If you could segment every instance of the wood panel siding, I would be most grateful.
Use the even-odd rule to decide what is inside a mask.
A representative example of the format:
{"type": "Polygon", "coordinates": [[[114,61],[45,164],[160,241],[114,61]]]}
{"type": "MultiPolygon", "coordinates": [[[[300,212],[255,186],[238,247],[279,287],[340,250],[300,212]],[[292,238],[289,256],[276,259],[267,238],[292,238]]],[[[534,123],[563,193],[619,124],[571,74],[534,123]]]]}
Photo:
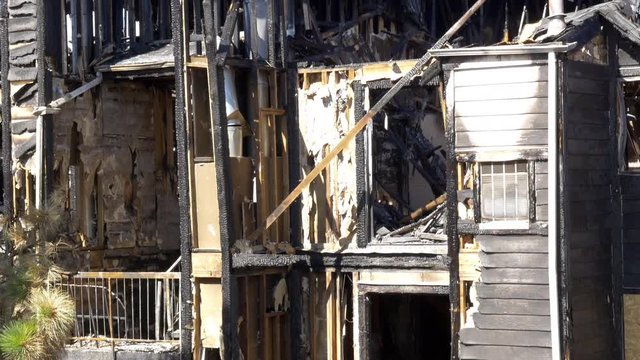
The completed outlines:
{"type": "Polygon", "coordinates": [[[640,292],[640,220],[640,181],[640,174],[623,174],[621,178],[622,210],[623,256],[624,267],[623,280],[623,285],[625,293],[636,293],[640,292]]]}
{"type": "Polygon", "coordinates": [[[547,238],[542,236],[519,235],[521,236],[498,236],[480,235],[475,238],[480,248],[479,256],[481,269],[480,280],[474,284],[476,296],[471,298],[472,306],[466,313],[470,319],[460,331],[460,359],[492,358],[527,359],[550,359],[550,338],[548,273],[547,268],[547,238]]]}
{"type": "Polygon", "coordinates": [[[535,219],[538,221],[548,221],[548,162],[534,162],[535,184],[535,219]]]}
{"type": "Polygon", "coordinates": [[[614,358],[614,333],[612,279],[612,245],[615,240],[613,228],[614,200],[614,173],[612,169],[615,135],[610,133],[609,96],[608,67],[571,61],[567,61],[564,67],[565,73],[563,142],[565,146],[563,164],[569,165],[563,170],[564,192],[560,206],[566,218],[562,236],[566,236],[570,268],[567,291],[569,304],[572,358],[581,359],[595,359],[614,358]]]}
{"type": "Polygon", "coordinates": [[[457,154],[482,153],[509,153],[518,154],[525,150],[546,148],[547,140],[547,73],[545,65],[524,65],[496,68],[464,69],[455,71],[454,78],[455,119],[456,135],[456,150],[457,154]]]}

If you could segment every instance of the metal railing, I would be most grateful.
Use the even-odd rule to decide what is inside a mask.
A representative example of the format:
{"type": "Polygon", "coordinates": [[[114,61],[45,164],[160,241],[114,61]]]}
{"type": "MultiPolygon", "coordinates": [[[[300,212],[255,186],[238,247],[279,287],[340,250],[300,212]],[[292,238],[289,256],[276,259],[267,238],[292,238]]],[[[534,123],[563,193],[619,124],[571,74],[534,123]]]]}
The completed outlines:
{"type": "Polygon", "coordinates": [[[180,300],[180,272],[82,272],[54,284],[74,298],[76,305],[76,320],[74,334],[75,340],[95,340],[140,342],[161,341],[178,341],[180,334],[179,308],[180,300]]]}

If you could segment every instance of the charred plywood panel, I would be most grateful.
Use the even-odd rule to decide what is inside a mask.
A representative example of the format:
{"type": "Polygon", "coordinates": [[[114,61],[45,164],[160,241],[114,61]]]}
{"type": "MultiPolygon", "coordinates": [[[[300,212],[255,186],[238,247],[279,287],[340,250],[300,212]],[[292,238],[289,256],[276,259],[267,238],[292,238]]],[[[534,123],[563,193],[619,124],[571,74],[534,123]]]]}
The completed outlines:
{"type": "Polygon", "coordinates": [[[156,258],[162,254],[177,252],[179,244],[178,229],[179,225],[173,150],[173,103],[169,89],[135,82],[117,82],[107,81],[98,89],[87,93],[64,105],[61,112],[54,116],[55,169],[58,185],[66,190],[70,200],[69,211],[71,216],[70,229],[77,231],[83,246],[91,248],[106,248],[105,257],[113,259],[103,263],[104,268],[148,268],[149,264],[137,264],[136,260],[156,258]]]}
{"type": "Polygon", "coordinates": [[[499,68],[488,66],[455,70],[453,78],[453,96],[455,100],[454,108],[456,129],[456,152],[463,154],[479,152],[516,152],[523,149],[545,148],[547,141],[547,65],[530,65],[521,65],[503,66],[499,68]]]}
{"type": "Polygon", "coordinates": [[[619,319],[612,317],[616,301],[614,297],[612,259],[616,256],[614,252],[616,240],[612,217],[617,212],[613,194],[617,192],[615,188],[614,173],[610,165],[594,167],[587,164],[603,161],[613,164],[615,136],[609,136],[610,116],[608,110],[609,86],[601,87],[593,93],[604,80],[608,85],[609,67],[572,61],[565,61],[567,88],[566,94],[565,137],[563,144],[566,148],[566,164],[573,164],[565,173],[565,190],[564,205],[567,216],[566,236],[568,240],[571,282],[569,296],[570,308],[573,325],[573,357],[583,359],[615,358],[615,329],[619,319]]]}
{"type": "Polygon", "coordinates": [[[622,210],[623,244],[623,257],[624,267],[623,284],[625,291],[637,291],[640,287],[640,224],[637,220],[640,215],[640,176],[636,174],[623,174],[621,178],[622,210]]]}
{"type": "MultiPolygon", "coordinates": [[[[357,200],[356,193],[356,176],[355,143],[351,143],[346,148],[313,183],[309,188],[302,192],[301,198],[302,206],[302,235],[304,248],[323,248],[336,249],[354,244],[357,200]]],[[[315,77],[310,74],[305,76],[305,80],[298,90],[298,102],[300,137],[300,150],[299,154],[303,179],[311,170],[352,127],[355,123],[353,102],[354,98],[347,71],[333,71],[315,77]]]]}

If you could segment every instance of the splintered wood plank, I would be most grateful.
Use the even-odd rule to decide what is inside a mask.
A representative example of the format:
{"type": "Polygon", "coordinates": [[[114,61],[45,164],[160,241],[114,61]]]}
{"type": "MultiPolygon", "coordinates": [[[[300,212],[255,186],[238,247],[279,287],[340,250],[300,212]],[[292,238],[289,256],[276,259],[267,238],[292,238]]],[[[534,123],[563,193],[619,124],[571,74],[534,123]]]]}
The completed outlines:
{"type": "Polygon", "coordinates": [[[246,320],[247,348],[246,359],[257,359],[259,355],[258,324],[259,311],[257,302],[259,298],[260,294],[258,294],[259,288],[258,277],[254,276],[247,276],[245,282],[246,290],[245,288],[246,300],[246,320]]]}
{"type": "Polygon", "coordinates": [[[326,298],[326,330],[327,360],[335,360],[335,346],[333,346],[338,339],[336,339],[335,326],[335,300],[334,302],[335,294],[335,284],[332,272],[325,272],[325,287],[324,291],[326,298]]]}
{"type": "Polygon", "coordinates": [[[336,360],[342,360],[342,340],[343,336],[342,332],[343,326],[343,315],[342,298],[342,294],[341,290],[343,285],[341,278],[340,273],[335,273],[335,303],[334,308],[336,309],[335,332],[335,342],[336,360]]]}
{"type": "MultiPolygon", "coordinates": [[[[260,222],[267,217],[269,210],[268,169],[268,165],[269,161],[268,156],[269,155],[267,143],[268,139],[268,126],[267,122],[268,117],[266,113],[262,111],[259,111],[258,134],[258,139],[257,139],[259,151],[258,157],[259,161],[258,181],[259,187],[258,195],[259,209],[260,209],[259,216],[260,222]]],[[[270,233],[266,231],[263,235],[262,242],[264,246],[270,239],[270,233]]]]}
{"type": "MultiPolygon", "coordinates": [[[[282,162],[282,186],[283,192],[279,198],[278,203],[284,199],[284,194],[288,193],[290,188],[289,177],[289,163],[288,132],[288,128],[286,122],[286,117],[282,116],[284,117],[280,117],[280,134],[282,146],[282,153],[280,158],[282,162]]],[[[278,240],[289,242],[290,238],[289,239],[290,219],[289,212],[287,209],[282,220],[284,232],[285,237],[278,240]]]]}
{"type": "Polygon", "coordinates": [[[268,298],[269,294],[267,286],[268,284],[267,279],[267,275],[260,275],[262,285],[261,302],[262,312],[263,332],[263,336],[262,340],[263,342],[264,360],[278,360],[273,358],[273,349],[272,345],[273,343],[271,327],[272,318],[268,317],[267,314],[268,309],[267,305],[269,302],[268,298]]]}
{"type": "Polygon", "coordinates": [[[199,252],[195,253],[192,253],[192,275],[195,277],[205,277],[210,278],[217,277],[221,277],[222,273],[222,258],[220,253],[204,253],[199,252]]]}

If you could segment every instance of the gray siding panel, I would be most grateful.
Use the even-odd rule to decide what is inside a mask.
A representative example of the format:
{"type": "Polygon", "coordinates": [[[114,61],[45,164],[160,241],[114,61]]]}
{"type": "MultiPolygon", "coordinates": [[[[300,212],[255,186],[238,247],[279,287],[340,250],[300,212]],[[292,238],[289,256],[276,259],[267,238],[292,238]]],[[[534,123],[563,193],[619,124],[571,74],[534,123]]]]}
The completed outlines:
{"type": "Polygon", "coordinates": [[[542,347],[524,347],[502,346],[470,346],[462,344],[460,347],[460,357],[464,359],[480,359],[503,360],[530,360],[534,359],[538,360],[551,359],[551,352],[550,348],[542,347]]]}
{"type": "Polygon", "coordinates": [[[544,331],[490,330],[485,330],[473,328],[465,328],[460,330],[462,344],[471,345],[484,345],[489,343],[500,346],[524,346],[542,347],[550,345],[550,332],[544,331]]]}
{"type": "Polygon", "coordinates": [[[547,129],[547,114],[520,114],[518,115],[500,115],[478,116],[464,116],[456,117],[456,131],[466,132],[483,131],[527,130],[530,129],[547,129]]]}
{"type": "Polygon", "coordinates": [[[548,353],[546,349],[550,347],[549,296],[547,262],[547,238],[542,236],[524,235],[511,236],[477,235],[476,240],[480,247],[479,259],[481,268],[480,280],[475,283],[476,294],[474,307],[475,311],[467,314],[474,320],[460,330],[460,359],[484,358],[489,359],[502,358],[502,354],[509,354],[509,358],[529,358],[534,355],[526,349],[537,347],[535,353],[544,356],[539,358],[545,359],[548,353]],[[503,350],[499,355],[493,353],[499,349],[503,350]]]}
{"type": "Polygon", "coordinates": [[[508,299],[519,299],[542,300],[549,300],[549,290],[548,285],[525,285],[517,284],[519,285],[507,284],[494,284],[478,283],[476,286],[476,290],[479,298],[508,299]]]}
{"type": "Polygon", "coordinates": [[[537,221],[548,221],[548,163],[545,161],[534,162],[535,184],[535,200],[536,204],[535,217],[537,221]]]}
{"type": "Polygon", "coordinates": [[[550,316],[516,315],[488,315],[479,313],[475,313],[473,316],[475,327],[479,329],[490,330],[517,330],[521,331],[525,330],[540,331],[550,331],[550,316]]]}
{"type": "Polygon", "coordinates": [[[456,126],[456,149],[461,153],[488,151],[499,153],[517,153],[525,149],[546,149],[547,139],[547,67],[543,65],[526,65],[495,68],[465,69],[454,71],[454,91],[455,105],[454,110],[456,126]]]}
{"type": "Polygon", "coordinates": [[[547,253],[548,245],[547,237],[535,236],[500,236],[482,235],[477,237],[478,242],[482,251],[486,253],[547,253]]]}
{"type": "Polygon", "coordinates": [[[485,68],[458,70],[456,72],[456,87],[501,84],[509,84],[529,82],[547,81],[548,74],[546,65],[525,65],[523,66],[516,66],[493,68],[485,68]]]}

